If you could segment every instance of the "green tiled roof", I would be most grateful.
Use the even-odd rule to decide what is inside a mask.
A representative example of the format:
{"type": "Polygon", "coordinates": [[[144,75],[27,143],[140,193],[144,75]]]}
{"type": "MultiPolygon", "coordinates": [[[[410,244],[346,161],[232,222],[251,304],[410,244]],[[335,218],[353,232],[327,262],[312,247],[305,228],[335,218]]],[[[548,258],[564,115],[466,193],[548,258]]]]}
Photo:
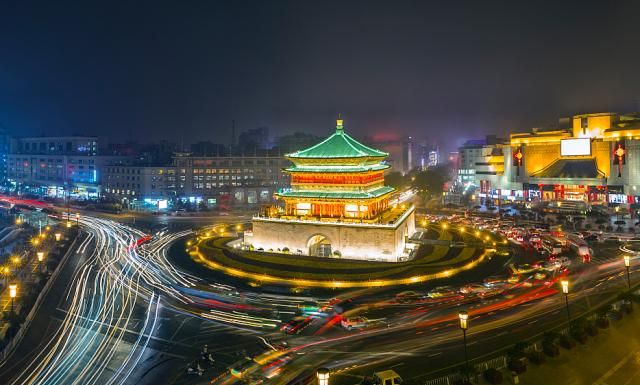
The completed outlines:
{"type": "Polygon", "coordinates": [[[346,165],[334,166],[328,165],[330,166],[293,166],[285,169],[285,171],[291,172],[295,172],[334,173],[347,173],[358,172],[377,171],[384,170],[390,167],[389,165],[377,163],[377,164],[358,166],[350,166],[346,165]]]}
{"type": "Polygon", "coordinates": [[[388,186],[384,186],[367,192],[341,192],[319,191],[304,191],[280,190],[277,195],[287,198],[312,198],[335,199],[366,199],[375,198],[392,192],[396,189],[388,186]]]}
{"type": "Polygon", "coordinates": [[[536,178],[572,178],[576,179],[595,178],[606,178],[605,174],[597,168],[597,164],[595,159],[558,159],[550,165],[530,176],[536,178]]]}
{"type": "Polygon", "coordinates": [[[309,148],[286,155],[289,158],[357,158],[380,157],[387,157],[388,153],[374,149],[364,145],[345,133],[341,123],[337,127],[336,132],[323,141],[309,148]]]}

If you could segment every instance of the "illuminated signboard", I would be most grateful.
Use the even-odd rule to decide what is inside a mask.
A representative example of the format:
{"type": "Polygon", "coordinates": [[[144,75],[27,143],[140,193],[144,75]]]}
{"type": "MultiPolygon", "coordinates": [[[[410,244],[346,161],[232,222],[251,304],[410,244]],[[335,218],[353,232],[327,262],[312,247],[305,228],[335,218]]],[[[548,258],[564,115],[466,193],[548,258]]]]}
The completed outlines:
{"type": "Polygon", "coordinates": [[[561,140],[561,156],[587,156],[591,155],[591,140],[588,138],[581,138],[577,139],[569,139],[561,140]]]}

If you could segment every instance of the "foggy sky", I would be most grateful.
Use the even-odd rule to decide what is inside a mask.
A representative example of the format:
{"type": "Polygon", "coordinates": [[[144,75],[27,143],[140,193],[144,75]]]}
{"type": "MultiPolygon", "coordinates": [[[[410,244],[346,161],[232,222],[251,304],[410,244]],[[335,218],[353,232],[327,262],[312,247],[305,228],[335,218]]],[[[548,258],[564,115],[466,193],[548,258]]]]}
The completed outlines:
{"type": "Polygon", "coordinates": [[[487,133],[505,134],[554,123],[560,117],[578,113],[610,111],[628,112],[640,109],[639,34],[635,20],[640,10],[637,3],[612,1],[590,2],[394,1],[131,1],[73,2],[0,0],[0,124],[16,135],[107,134],[112,141],[168,139],[189,142],[202,139],[228,143],[233,118],[239,130],[268,125],[276,135],[300,130],[326,136],[333,130],[336,114],[342,112],[347,130],[358,137],[389,132],[434,140],[448,149],[487,133]]]}

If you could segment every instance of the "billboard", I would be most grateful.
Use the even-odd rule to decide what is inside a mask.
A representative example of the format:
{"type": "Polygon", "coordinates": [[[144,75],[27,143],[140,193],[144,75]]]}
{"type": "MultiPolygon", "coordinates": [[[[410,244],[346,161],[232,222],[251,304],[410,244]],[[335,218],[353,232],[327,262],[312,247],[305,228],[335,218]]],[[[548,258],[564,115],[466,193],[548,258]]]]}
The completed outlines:
{"type": "Polygon", "coordinates": [[[591,142],[590,138],[580,138],[576,139],[567,139],[561,140],[561,156],[587,156],[591,155],[591,142]]]}

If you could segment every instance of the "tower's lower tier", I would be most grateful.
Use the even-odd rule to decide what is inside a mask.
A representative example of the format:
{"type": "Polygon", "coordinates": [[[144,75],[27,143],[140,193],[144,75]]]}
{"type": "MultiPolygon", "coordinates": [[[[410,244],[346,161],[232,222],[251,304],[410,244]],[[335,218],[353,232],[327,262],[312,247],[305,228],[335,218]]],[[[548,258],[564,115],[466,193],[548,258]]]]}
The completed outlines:
{"type": "Polygon", "coordinates": [[[245,234],[244,242],[257,250],[288,253],[310,255],[321,257],[337,257],[344,258],[396,262],[406,255],[405,251],[406,241],[415,231],[415,222],[414,209],[410,208],[391,224],[370,224],[291,220],[276,218],[253,218],[253,231],[245,234]]]}

